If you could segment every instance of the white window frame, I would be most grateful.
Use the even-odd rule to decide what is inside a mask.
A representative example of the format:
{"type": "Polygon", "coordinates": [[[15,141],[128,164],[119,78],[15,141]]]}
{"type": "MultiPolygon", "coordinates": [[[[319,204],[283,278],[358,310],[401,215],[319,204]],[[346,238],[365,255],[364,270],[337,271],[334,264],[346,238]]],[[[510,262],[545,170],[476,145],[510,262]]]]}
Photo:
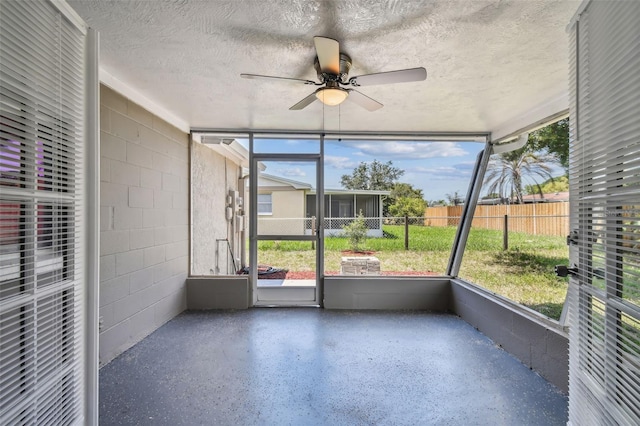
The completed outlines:
{"type": "MultiPolygon", "coordinates": [[[[3,153],[10,162],[12,149],[20,157],[15,166],[21,178],[12,185],[10,176],[3,175],[0,190],[2,204],[19,204],[18,245],[6,240],[0,243],[3,247],[0,275],[0,373],[4,378],[0,391],[0,424],[98,424],[97,394],[98,390],[98,296],[99,246],[98,45],[97,36],[64,1],[51,0],[38,2],[3,2],[0,11],[3,44],[10,47],[2,52],[3,74],[0,74],[3,100],[0,111],[3,118],[3,153]],[[34,54],[34,49],[51,53],[51,56],[34,54]],[[10,370],[17,364],[21,369],[10,370]]],[[[14,213],[4,211],[4,219],[12,222],[14,213]]]]}

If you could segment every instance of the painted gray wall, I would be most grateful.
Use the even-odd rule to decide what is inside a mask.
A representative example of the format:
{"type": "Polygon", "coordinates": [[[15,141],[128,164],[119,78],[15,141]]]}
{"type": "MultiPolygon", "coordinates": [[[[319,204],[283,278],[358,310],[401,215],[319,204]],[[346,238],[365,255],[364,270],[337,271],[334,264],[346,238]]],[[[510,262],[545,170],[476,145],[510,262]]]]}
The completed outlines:
{"type": "Polygon", "coordinates": [[[247,275],[241,276],[211,277],[191,277],[187,279],[187,309],[194,310],[227,309],[247,309],[250,303],[249,296],[249,280],[247,275]]]}
{"type": "Polygon", "coordinates": [[[186,280],[188,268],[188,135],[170,125],[108,87],[101,86],[100,138],[101,170],[100,316],[101,322],[99,353],[102,366],[181,312],[186,308],[186,280]]]}
{"type": "Polygon", "coordinates": [[[451,292],[448,278],[419,278],[383,277],[359,277],[329,276],[324,278],[324,307],[328,309],[410,309],[436,311],[449,311],[451,307],[451,292]]]}
{"type": "Polygon", "coordinates": [[[453,311],[496,343],[564,392],[568,394],[568,335],[559,324],[508,300],[500,298],[461,280],[451,280],[453,311]]]}

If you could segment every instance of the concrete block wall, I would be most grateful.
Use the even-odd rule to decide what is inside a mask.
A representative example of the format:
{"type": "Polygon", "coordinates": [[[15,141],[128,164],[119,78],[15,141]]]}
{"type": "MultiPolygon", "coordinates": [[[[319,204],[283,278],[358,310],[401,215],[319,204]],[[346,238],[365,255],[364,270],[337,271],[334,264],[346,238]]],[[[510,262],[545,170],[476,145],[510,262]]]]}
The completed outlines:
{"type": "Polygon", "coordinates": [[[101,133],[101,172],[100,313],[101,323],[99,343],[100,363],[104,365],[186,308],[186,280],[188,273],[188,196],[189,183],[188,135],[152,114],[106,86],[101,86],[101,133]]]}

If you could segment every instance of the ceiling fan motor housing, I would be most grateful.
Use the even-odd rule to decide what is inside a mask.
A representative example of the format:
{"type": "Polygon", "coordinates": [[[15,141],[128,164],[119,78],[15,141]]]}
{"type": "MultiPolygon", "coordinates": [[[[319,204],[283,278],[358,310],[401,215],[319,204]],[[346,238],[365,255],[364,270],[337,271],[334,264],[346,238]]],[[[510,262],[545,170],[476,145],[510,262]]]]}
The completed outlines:
{"type": "Polygon", "coordinates": [[[316,56],[314,63],[314,67],[317,73],[318,79],[323,82],[335,81],[345,84],[347,81],[347,77],[351,67],[352,63],[350,56],[344,53],[340,53],[340,59],[339,63],[340,73],[339,75],[335,75],[322,72],[318,58],[316,56]]]}

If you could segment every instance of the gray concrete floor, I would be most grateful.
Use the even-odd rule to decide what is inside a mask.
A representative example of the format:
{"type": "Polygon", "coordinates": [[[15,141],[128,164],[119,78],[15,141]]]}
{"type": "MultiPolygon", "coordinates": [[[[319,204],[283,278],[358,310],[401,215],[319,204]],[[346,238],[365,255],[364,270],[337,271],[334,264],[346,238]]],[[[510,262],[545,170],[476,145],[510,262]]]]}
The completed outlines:
{"type": "Polygon", "coordinates": [[[565,425],[567,420],[567,398],[557,389],[456,316],[418,312],[330,311],[312,308],[264,308],[242,311],[184,312],[100,370],[100,425],[364,425],[375,424],[398,425],[565,425]]]}

